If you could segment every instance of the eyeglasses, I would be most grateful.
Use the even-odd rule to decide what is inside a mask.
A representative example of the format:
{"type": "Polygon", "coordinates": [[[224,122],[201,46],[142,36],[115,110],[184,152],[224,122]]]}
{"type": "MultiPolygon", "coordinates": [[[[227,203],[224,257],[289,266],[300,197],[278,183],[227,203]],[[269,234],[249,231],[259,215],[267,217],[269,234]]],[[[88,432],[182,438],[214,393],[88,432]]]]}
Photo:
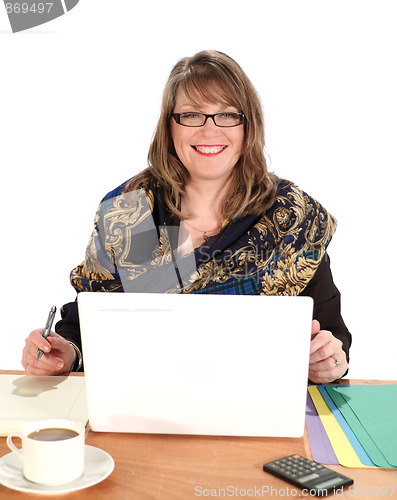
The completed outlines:
{"type": "Polygon", "coordinates": [[[208,118],[212,118],[215,125],[219,127],[234,127],[243,124],[245,119],[245,115],[241,113],[232,113],[226,112],[222,113],[210,114],[188,112],[186,113],[173,113],[171,116],[175,119],[176,123],[184,126],[191,127],[199,127],[204,126],[208,118]]]}

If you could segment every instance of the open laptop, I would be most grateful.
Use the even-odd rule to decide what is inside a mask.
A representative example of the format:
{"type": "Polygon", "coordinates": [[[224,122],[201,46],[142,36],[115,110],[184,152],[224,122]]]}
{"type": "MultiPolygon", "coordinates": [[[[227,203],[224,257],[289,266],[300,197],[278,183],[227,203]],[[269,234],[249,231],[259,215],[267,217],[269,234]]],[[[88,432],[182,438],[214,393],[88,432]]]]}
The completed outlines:
{"type": "Polygon", "coordinates": [[[219,435],[299,437],[303,435],[304,426],[313,300],[307,297],[235,296],[227,295],[121,293],[80,293],[78,299],[90,426],[95,431],[219,435]]]}

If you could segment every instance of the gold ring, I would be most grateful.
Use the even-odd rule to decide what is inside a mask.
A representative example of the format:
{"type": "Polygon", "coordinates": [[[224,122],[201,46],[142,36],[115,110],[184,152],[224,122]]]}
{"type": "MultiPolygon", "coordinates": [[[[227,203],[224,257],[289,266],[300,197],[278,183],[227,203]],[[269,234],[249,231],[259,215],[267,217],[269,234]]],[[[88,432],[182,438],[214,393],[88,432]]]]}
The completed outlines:
{"type": "Polygon", "coordinates": [[[336,366],[340,365],[341,361],[338,359],[332,356],[335,362],[335,366],[336,366]]]}

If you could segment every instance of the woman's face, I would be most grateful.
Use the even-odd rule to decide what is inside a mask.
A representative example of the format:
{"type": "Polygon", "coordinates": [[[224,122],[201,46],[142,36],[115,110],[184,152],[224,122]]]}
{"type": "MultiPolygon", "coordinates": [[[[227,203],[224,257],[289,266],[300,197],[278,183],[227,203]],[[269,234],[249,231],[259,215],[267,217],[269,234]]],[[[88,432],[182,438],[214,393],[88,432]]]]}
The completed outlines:
{"type": "MultiPolygon", "coordinates": [[[[205,180],[216,180],[220,183],[225,183],[230,175],[241,154],[244,138],[244,126],[240,125],[233,127],[217,127],[211,118],[208,118],[204,126],[198,127],[188,127],[178,124],[172,117],[171,122],[171,132],[175,149],[178,157],[190,174],[190,179],[195,182],[205,180]]],[[[224,103],[215,104],[204,100],[193,105],[182,91],[178,91],[175,106],[173,113],[197,112],[212,114],[223,112],[239,112],[236,108],[224,103]]]]}

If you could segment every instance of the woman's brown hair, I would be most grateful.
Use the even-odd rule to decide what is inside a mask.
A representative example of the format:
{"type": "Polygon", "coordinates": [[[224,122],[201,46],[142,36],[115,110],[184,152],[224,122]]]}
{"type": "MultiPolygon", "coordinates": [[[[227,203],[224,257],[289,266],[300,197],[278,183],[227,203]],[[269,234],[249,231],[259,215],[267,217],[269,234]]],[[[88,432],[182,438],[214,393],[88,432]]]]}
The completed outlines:
{"type": "Polygon", "coordinates": [[[222,52],[214,51],[202,51],[193,56],[181,59],[172,70],[164,90],[160,118],[148,154],[148,168],[133,178],[126,186],[126,191],[131,191],[149,183],[155,183],[161,188],[165,202],[170,212],[179,218],[183,218],[179,208],[189,174],[176,154],[171,133],[170,120],[174,109],[177,93],[180,88],[192,102],[196,104],[199,99],[215,103],[224,102],[236,108],[245,115],[244,129],[244,143],[241,155],[234,168],[234,173],[225,197],[223,216],[224,223],[240,216],[248,214],[261,215],[274,203],[278,179],[273,173],[269,173],[264,153],[264,119],[259,97],[254,87],[240,66],[231,58],[222,52]]]}

